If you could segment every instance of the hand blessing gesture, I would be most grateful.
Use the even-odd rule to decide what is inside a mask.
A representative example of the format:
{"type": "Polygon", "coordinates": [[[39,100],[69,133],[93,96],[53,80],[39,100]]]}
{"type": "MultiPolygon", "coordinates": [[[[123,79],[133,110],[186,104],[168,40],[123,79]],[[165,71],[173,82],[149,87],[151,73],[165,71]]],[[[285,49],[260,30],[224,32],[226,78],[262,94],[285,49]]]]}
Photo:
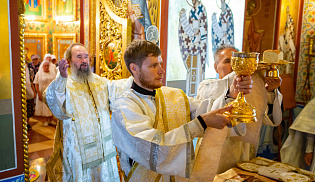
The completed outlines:
{"type": "Polygon", "coordinates": [[[65,60],[64,58],[60,60],[58,64],[59,66],[59,70],[60,74],[63,78],[67,78],[68,77],[67,68],[69,67],[69,63],[68,65],[66,58],[65,60]]]}

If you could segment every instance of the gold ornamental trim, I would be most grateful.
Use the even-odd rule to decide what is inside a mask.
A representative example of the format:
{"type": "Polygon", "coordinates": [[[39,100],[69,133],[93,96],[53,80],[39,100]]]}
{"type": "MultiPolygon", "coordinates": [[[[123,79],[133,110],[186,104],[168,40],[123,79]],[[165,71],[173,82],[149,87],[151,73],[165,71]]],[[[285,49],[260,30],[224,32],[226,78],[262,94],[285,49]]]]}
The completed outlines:
{"type": "Polygon", "coordinates": [[[25,68],[26,64],[24,48],[24,36],[25,26],[26,28],[25,22],[24,15],[19,15],[19,41],[20,51],[19,53],[20,57],[21,77],[21,90],[22,118],[22,125],[23,132],[22,130],[23,138],[23,149],[24,157],[23,155],[24,160],[24,164],[25,182],[29,182],[29,166],[28,147],[28,142],[29,140],[27,134],[28,134],[27,129],[27,111],[26,92],[26,83],[25,68]]]}
{"type": "Polygon", "coordinates": [[[26,20],[26,22],[38,21],[47,22],[48,20],[47,12],[48,12],[47,0],[42,0],[41,3],[43,6],[42,10],[42,14],[41,16],[29,15],[25,15],[24,20],[26,20]]]}
{"type": "Polygon", "coordinates": [[[122,68],[124,64],[123,59],[123,53],[126,48],[127,43],[131,41],[129,37],[131,36],[131,20],[126,18],[127,9],[128,1],[123,2],[120,7],[115,6],[112,0],[98,0],[97,3],[98,6],[96,14],[98,20],[96,30],[96,41],[98,45],[96,48],[96,73],[111,80],[116,79],[126,78],[127,75],[122,68]],[[105,60],[105,55],[109,44],[115,45],[115,50],[117,50],[117,54],[115,58],[117,61],[115,68],[109,68],[105,60]],[[129,24],[130,33],[128,33],[128,26],[129,24]]]}
{"type": "Polygon", "coordinates": [[[57,55],[57,48],[56,43],[58,38],[69,38],[73,40],[73,43],[77,42],[76,41],[76,33],[53,33],[52,36],[53,36],[52,41],[53,39],[53,54],[56,55],[57,55]]]}
{"type": "Polygon", "coordinates": [[[96,10],[95,12],[96,5],[96,1],[94,0],[90,0],[90,55],[91,59],[92,57],[94,58],[96,54],[95,52],[96,34],[96,10]]]}
{"type": "MultiPolygon", "coordinates": [[[[52,2],[52,6],[53,20],[58,21],[67,22],[76,21],[76,7],[77,5],[76,0],[72,0],[72,6],[73,14],[71,15],[57,15],[56,11],[57,5],[57,0],[53,0],[52,2]]],[[[83,8],[82,9],[83,11],[83,8]]]]}
{"type": "Polygon", "coordinates": [[[150,0],[148,3],[148,7],[149,13],[151,20],[152,25],[155,25],[159,30],[160,22],[159,16],[160,14],[160,0],[150,0]]]}
{"type": "Polygon", "coordinates": [[[26,9],[24,4],[24,0],[17,0],[18,14],[18,15],[25,14],[26,9]]]}
{"type": "MultiPolygon", "coordinates": [[[[35,33],[25,32],[24,34],[24,38],[42,38],[43,40],[44,49],[44,53],[45,55],[48,51],[48,37],[47,39],[48,34],[46,33],[35,33]]],[[[24,39],[23,41],[23,46],[24,44],[24,39]]]]}

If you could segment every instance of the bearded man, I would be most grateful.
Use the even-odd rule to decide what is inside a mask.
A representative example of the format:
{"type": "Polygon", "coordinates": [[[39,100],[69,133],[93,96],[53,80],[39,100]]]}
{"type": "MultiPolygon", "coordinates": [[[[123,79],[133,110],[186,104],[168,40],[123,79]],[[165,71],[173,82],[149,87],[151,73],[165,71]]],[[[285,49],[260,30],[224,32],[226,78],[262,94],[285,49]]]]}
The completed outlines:
{"type": "Polygon", "coordinates": [[[89,64],[90,57],[84,45],[80,43],[74,43],[65,51],[65,59],[59,60],[59,70],[60,74],[56,78],[47,88],[45,98],[50,109],[59,120],[56,130],[53,155],[50,158],[46,166],[48,176],[51,181],[120,181],[117,165],[116,156],[116,150],[113,145],[111,133],[110,120],[110,105],[116,98],[123,93],[125,88],[129,88],[133,79],[131,78],[123,80],[110,81],[91,72],[89,64]]]}
{"type": "MultiPolygon", "coordinates": [[[[134,77],[134,81],[130,89],[124,93],[116,102],[113,111],[112,127],[114,144],[119,151],[122,167],[127,177],[127,181],[206,181],[199,178],[202,174],[212,181],[213,176],[204,175],[216,167],[211,165],[208,169],[200,167],[201,158],[196,158],[192,141],[196,137],[210,135],[216,130],[220,130],[231,124],[228,117],[224,116],[222,113],[231,109],[231,106],[220,108],[226,104],[226,92],[221,94],[221,96],[216,100],[209,99],[201,101],[196,99],[187,97],[185,93],[179,89],[167,87],[162,87],[162,80],[165,72],[162,66],[161,51],[158,46],[151,42],[143,40],[132,42],[125,51],[124,58],[127,68],[134,77]]],[[[239,90],[249,93],[251,88],[251,80],[247,77],[241,78],[236,76],[231,87],[230,96],[235,98],[239,90]],[[245,89],[239,89],[244,86],[245,89]]],[[[222,147],[225,137],[222,142],[212,143],[200,147],[199,151],[203,151],[203,147],[207,149],[208,155],[219,158],[215,152],[218,148],[222,147]]]]}

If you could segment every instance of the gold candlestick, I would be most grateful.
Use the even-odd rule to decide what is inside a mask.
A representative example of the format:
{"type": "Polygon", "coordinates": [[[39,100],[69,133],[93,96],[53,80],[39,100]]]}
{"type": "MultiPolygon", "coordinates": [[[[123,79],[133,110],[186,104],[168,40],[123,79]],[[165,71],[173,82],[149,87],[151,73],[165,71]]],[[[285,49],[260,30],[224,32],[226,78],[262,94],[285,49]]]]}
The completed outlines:
{"type": "MultiPolygon", "coordinates": [[[[233,104],[233,108],[230,111],[223,113],[230,118],[233,127],[239,123],[250,123],[257,122],[256,116],[256,112],[255,107],[246,102],[243,92],[239,92],[238,96],[237,97],[234,102],[227,104],[229,105],[233,104]]],[[[249,53],[243,52],[232,52],[231,65],[233,70],[237,75],[242,76],[248,76],[254,73],[256,70],[258,66],[259,57],[259,53],[253,52],[249,53]]]]}

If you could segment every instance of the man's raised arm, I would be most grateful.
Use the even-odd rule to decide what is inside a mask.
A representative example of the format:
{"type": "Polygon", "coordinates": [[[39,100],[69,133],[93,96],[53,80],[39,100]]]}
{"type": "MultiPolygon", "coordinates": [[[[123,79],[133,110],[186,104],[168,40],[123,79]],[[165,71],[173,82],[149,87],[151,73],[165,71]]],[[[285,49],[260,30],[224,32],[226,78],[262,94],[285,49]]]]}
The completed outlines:
{"type": "Polygon", "coordinates": [[[67,69],[69,66],[64,58],[59,61],[59,75],[57,75],[56,79],[52,82],[51,83],[43,94],[43,98],[44,97],[49,108],[56,117],[61,120],[68,119],[70,118],[69,115],[66,110],[66,84],[68,75],[67,73],[67,69]]]}

